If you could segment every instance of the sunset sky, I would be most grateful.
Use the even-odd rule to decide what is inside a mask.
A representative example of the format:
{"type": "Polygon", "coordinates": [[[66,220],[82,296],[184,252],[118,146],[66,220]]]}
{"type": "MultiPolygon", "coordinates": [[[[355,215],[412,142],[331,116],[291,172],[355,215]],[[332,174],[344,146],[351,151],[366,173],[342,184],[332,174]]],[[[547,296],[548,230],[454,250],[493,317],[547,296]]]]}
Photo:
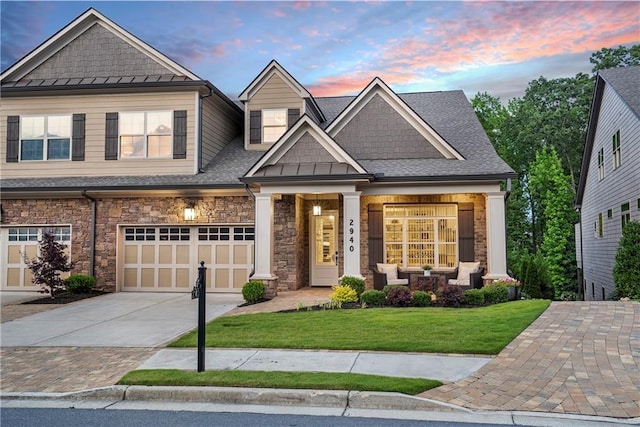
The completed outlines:
{"type": "Polygon", "coordinates": [[[640,43],[640,5],[637,1],[523,2],[452,1],[286,2],[216,2],[212,1],[180,2],[171,1],[149,2],[25,2],[1,1],[1,65],[4,70],[92,6],[125,29],[167,55],[234,98],[243,90],[271,59],[276,59],[315,96],[356,94],[378,75],[398,93],[462,89],[469,96],[485,91],[504,100],[522,95],[528,82],[542,75],[548,78],[569,77],[579,72],[590,73],[589,55],[600,48],[640,43]]]}

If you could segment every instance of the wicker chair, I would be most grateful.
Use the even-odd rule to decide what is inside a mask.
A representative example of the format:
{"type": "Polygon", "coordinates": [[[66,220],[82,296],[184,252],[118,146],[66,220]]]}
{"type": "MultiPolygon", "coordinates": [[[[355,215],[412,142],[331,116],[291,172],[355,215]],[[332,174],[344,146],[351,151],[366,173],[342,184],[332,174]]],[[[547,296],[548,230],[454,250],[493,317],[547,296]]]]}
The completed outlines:
{"type": "Polygon", "coordinates": [[[480,267],[480,263],[469,263],[461,262],[457,268],[452,272],[447,274],[447,283],[450,285],[458,285],[460,286],[478,289],[483,287],[483,281],[482,276],[484,275],[485,269],[480,267]],[[461,272],[463,276],[459,276],[461,272]]]}
{"type": "Polygon", "coordinates": [[[374,290],[383,290],[384,287],[388,285],[408,285],[409,283],[408,275],[403,272],[397,270],[397,265],[393,264],[382,264],[379,263],[372,269],[373,273],[374,283],[374,290]],[[396,278],[393,278],[393,271],[391,270],[395,267],[396,278]],[[386,275],[391,272],[392,278],[390,278],[386,275]]]}

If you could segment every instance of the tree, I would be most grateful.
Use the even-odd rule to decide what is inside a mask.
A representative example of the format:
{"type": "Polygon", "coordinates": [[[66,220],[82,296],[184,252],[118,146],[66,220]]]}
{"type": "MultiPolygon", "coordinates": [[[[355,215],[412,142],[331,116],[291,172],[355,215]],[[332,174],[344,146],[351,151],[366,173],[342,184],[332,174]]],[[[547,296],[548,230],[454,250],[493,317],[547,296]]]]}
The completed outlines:
{"type": "Polygon", "coordinates": [[[42,287],[44,292],[50,294],[51,298],[55,298],[55,294],[60,290],[64,288],[64,281],[60,276],[60,272],[68,272],[73,268],[73,264],[68,261],[68,257],[64,252],[65,246],[56,241],[54,235],[44,232],[43,239],[39,244],[39,255],[34,259],[28,260],[27,265],[34,275],[33,279],[33,283],[42,287]]]}
{"type": "Polygon", "coordinates": [[[577,292],[575,252],[575,240],[573,224],[577,221],[577,216],[573,208],[573,202],[575,194],[571,186],[569,178],[562,170],[560,159],[553,147],[546,147],[536,155],[536,160],[531,167],[530,186],[532,194],[538,202],[543,236],[540,250],[548,266],[549,281],[554,290],[555,298],[560,298],[564,292],[577,292]]]}
{"type": "Polygon", "coordinates": [[[619,298],[626,297],[634,299],[640,299],[640,222],[633,221],[626,224],[622,231],[622,235],[616,255],[613,272],[616,294],[619,298]]]}
{"type": "Polygon", "coordinates": [[[640,65],[640,45],[634,45],[628,48],[621,45],[616,48],[603,48],[593,53],[590,58],[590,62],[594,65],[592,69],[593,73],[603,69],[640,65]]]}

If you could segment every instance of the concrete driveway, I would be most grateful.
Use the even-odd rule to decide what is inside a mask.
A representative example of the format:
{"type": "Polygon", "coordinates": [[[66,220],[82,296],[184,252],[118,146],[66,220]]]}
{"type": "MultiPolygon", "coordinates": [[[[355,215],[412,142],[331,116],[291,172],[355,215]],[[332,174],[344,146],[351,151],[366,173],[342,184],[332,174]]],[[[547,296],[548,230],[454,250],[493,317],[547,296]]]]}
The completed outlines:
{"type": "MultiPolygon", "coordinates": [[[[197,300],[192,300],[189,294],[161,293],[115,293],[80,301],[49,311],[3,323],[1,327],[0,347],[160,347],[197,326],[197,300]]],[[[233,294],[207,294],[207,321],[226,313],[242,302],[242,296],[233,294]]]]}

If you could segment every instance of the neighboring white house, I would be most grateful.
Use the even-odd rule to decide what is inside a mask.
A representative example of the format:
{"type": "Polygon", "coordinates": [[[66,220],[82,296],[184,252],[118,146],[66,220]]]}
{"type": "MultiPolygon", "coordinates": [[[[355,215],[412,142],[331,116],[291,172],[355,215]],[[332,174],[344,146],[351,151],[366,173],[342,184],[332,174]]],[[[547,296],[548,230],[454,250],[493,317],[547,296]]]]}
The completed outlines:
{"type": "Polygon", "coordinates": [[[640,220],[640,66],[601,70],[597,76],[576,202],[576,206],[580,211],[580,223],[576,225],[578,266],[582,271],[585,300],[604,300],[610,298],[615,288],[612,274],[617,250],[623,226],[631,220],[640,220]]]}

